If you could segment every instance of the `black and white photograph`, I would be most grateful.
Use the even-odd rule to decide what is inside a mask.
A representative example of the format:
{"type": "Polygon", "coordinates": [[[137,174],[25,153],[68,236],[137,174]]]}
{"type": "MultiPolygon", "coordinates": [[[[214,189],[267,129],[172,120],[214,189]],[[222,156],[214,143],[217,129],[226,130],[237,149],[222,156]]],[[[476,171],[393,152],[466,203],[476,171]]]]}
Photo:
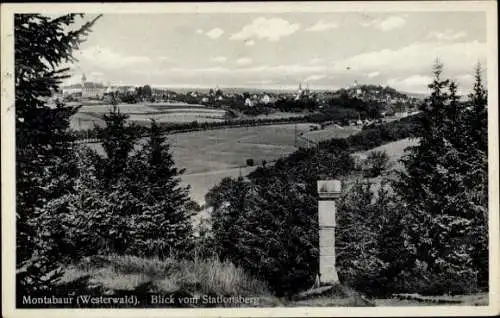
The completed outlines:
{"type": "Polygon", "coordinates": [[[353,2],[126,3],[2,4],[2,300],[4,317],[52,316],[65,317],[129,317],[151,313],[157,316],[278,316],[476,315],[499,314],[498,100],[497,5],[495,1],[353,2]]]}

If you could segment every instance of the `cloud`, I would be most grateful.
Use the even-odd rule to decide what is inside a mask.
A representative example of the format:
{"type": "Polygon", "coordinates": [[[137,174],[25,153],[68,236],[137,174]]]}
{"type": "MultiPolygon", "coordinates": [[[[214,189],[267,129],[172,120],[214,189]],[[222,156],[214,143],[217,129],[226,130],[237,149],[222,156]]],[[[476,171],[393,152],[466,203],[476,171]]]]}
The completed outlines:
{"type": "Polygon", "coordinates": [[[92,73],[88,74],[88,78],[87,76],[88,81],[95,82],[102,82],[104,78],[104,73],[100,72],[90,72],[92,73]]]}
{"type": "Polygon", "coordinates": [[[131,66],[135,66],[147,64],[152,63],[151,57],[145,56],[126,55],[116,52],[115,52],[108,48],[98,46],[94,46],[89,48],[80,50],[75,53],[75,57],[81,61],[94,66],[100,67],[104,69],[117,69],[131,66]]]}
{"type": "Polygon", "coordinates": [[[212,61],[220,63],[225,62],[227,59],[227,57],[223,56],[219,56],[212,58],[212,61]]]}
{"type": "Polygon", "coordinates": [[[246,65],[251,64],[253,60],[251,58],[245,57],[243,58],[241,58],[236,61],[237,64],[242,65],[246,65]]]}
{"type": "Polygon", "coordinates": [[[170,62],[174,61],[174,59],[168,56],[162,56],[158,58],[159,61],[166,62],[170,62]]]}
{"type": "Polygon", "coordinates": [[[473,42],[436,44],[424,42],[416,43],[396,49],[386,49],[364,53],[347,58],[343,60],[337,60],[333,68],[335,72],[346,72],[346,66],[353,66],[350,72],[362,72],[359,74],[364,74],[374,72],[392,73],[397,72],[410,74],[425,73],[429,73],[436,58],[439,58],[444,64],[446,70],[452,70],[456,73],[465,73],[470,72],[473,67],[478,61],[482,62],[486,60],[487,49],[486,44],[474,40],[473,42]]]}
{"type": "Polygon", "coordinates": [[[320,80],[326,78],[326,75],[322,74],[320,75],[311,75],[307,77],[304,81],[307,82],[312,82],[320,80]]]}
{"type": "Polygon", "coordinates": [[[276,41],[283,37],[288,36],[296,32],[300,28],[300,24],[293,24],[281,18],[271,18],[259,17],[251,22],[250,24],[246,25],[238,32],[231,35],[230,40],[245,40],[254,38],[259,39],[267,39],[270,41],[276,41]]]}
{"type": "MultiPolygon", "coordinates": [[[[228,68],[221,67],[199,68],[171,68],[165,72],[174,72],[193,75],[197,75],[203,73],[230,74],[252,75],[265,73],[270,76],[279,76],[280,78],[284,75],[296,75],[301,77],[313,74],[322,73],[327,71],[327,68],[323,66],[313,65],[291,64],[284,64],[280,65],[276,65],[272,66],[268,65],[258,65],[250,67],[228,68]]],[[[243,66],[252,62],[252,60],[248,58],[240,58],[236,63],[243,66]]]]}
{"type": "Polygon", "coordinates": [[[204,30],[202,29],[197,29],[196,32],[198,34],[203,34],[204,32],[204,30]]]}
{"type": "Polygon", "coordinates": [[[451,41],[456,40],[462,38],[466,36],[466,34],[464,31],[456,32],[451,31],[453,30],[448,29],[443,32],[436,31],[429,33],[428,38],[440,41],[451,41]]]}
{"type": "Polygon", "coordinates": [[[262,84],[260,85],[266,84],[270,84],[274,82],[273,80],[253,80],[246,82],[249,84],[262,84]]]}
{"type": "Polygon", "coordinates": [[[311,64],[317,64],[323,61],[323,59],[321,58],[313,58],[308,62],[311,64]]]}
{"type": "Polygon", "coordinates": [[[255,45],[255,41],[253,40],[246,40],[245,43],[246,46],[251,46],[255,45]]]}
{"type": "Polygon", "coordinates": [[[403,27],[406,23],[405,15],[401,15],[399,16],[390,16],[384,19],[382,19],[376,18],[369,21],[362,21],[361,20],[360,25],[364,27],[368,27],[372,26],[382,31],[388,31],[396,29],[403,27]]]}
{"type": "Polygon", "coordinates": [[[325,22],[321,20],[317,22],[317,23],[306,29],[306,31],[315,31],[317,32],[322,31],[326,31],[338,27],[338,24],[335,22],[325,22]]]}
{"type": "Polygon", "coordinates": [[[184,75],[196,75],[204,73],[226,73],[226,72],[230,71],[230,69],[222,67],[213,67],[193,68],[191,69],[187,68],[178,67],[174,68],[170,68],[167,72],[178,73],[184,75]]]}
{"type": "Polygon", "coordinates": [[[422,93],[427,92],[427,85],[432,82],[432,77],[427,75],[414,75],[404,78],[392,78],[387,81],[387,85],[400,90],[410,92],[417,92],[422,93]]]}
{"type": "Polygon", "coordinates": [[[400,16],[392,16],[376,23],[376,27],[381,30],[384,31],[388,31],[399,28],[403,27],[406,23],[406,19],[400,16]]]}
{"type": "Polygon", "coordinates": [[[369,78],[373,78],[376,77],[380,75],[380,72],[376,71],[372,72],[371,72],[367,74],[368,79],[369,78]]]}
{"type": "Polygon", "coordinates": [[[206,35],[211,38],[214,39],[216,39],[220,37],[224,32],[224,30],[220,28],[214,28],[207,32],[206,31],[206,35]]]}

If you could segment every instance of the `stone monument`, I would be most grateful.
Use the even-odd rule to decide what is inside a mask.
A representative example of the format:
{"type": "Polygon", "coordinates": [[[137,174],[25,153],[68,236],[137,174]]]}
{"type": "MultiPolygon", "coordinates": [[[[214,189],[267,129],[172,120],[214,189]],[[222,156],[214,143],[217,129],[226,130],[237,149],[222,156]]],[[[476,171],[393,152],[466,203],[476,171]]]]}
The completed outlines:
{"type": "Polygon", "coordinates": [[[317,182],[317,188],[319,197],[318,206],[319,240],[319,283],[323,285],[326,284],[335,284],[339,281],[336,269],[335,238],[335,229],[336,223],[335,219],[336,211],[336,200],[341,196],[341,182],[338,180],[326,180],[317,182]]]}

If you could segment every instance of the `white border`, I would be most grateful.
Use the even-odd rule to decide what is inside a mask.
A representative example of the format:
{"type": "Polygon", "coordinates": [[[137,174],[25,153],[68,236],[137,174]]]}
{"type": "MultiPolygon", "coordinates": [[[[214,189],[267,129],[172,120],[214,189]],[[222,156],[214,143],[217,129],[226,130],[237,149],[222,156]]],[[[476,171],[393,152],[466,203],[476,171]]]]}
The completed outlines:
{"type": "Polygon", "coordinates": [[[493,1],[403,1],[399,2],[319,2],[215,3],[59,3],[1,4],[1,63],[2,69],[1,117],[2,217],[2,315],[6,317],[31,317],[35,316],[58,317],[135,317],[139,316],[156,317],[189,317],[193,316],[216,317],[226,316],[231,317],[247,316],[264,317],[294,316],[296,317],[341,316],[466,316],[475,315],[479,316],[500,314],[500,297],[499,286],[500,278],[499,241],[499,198],[498,165],[499,161],[498,142],[498,78],[497,3],[493,1]],[[13,45],[13,13],[66,13],[70,12],[97,13],[129,13],[133,14],[160,13],[239,13],[334,12],[352,12],[355,11],[400,12],[417,11],[486,11],[487,24],[488,61],[487,65],[489,116],[489,183],[490,283],[489,307],[448,306],[418,307],[324,307],[209,309],[121,309],[114,310],[104,309],[44,309],[40,310],[26,309],[15,309],[14,295],[15,277],[15,164],[14,90],[13,75],[14,66],[13,45]]]}

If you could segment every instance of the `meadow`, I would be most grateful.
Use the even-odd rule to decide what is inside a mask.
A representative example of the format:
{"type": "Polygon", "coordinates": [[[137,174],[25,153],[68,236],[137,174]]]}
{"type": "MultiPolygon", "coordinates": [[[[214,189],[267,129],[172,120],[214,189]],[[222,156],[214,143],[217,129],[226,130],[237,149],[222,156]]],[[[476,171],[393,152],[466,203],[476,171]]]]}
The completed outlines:
{"type": "MultiPolygon", "coordinates": [[[[174,123],[184,123],[196,121],[201,122],[218,122],[223,121],[226,114],[226,110],[215,109],[199,105],[194,105],[179,103],[171,104],[119,104],[118,107],[121,112],[129,115],[129,121],[139,125],[149,125],[150,119],[154,119],[159,123],[171,122],[174,123]]],[[[110,110],[111,105],[98,104],[100,105],[84,105],[79,110],[71,119],[71,129],[77,130],[92,129],[95,125],[104,127],[103,115],[110,110]]]]}
{"type": "MultiPolygon", "coordinates": [[[[250,127],[230,128],[178,133],[167,136],[167,140],[170,145],[177,168],[186,168],[185,173],[182,177],[182,183],[191,187],[191,198],[203,205],[205,193],[226,177],[232,177],[245,176],[265,161],[268,164],[297,150],[295,143],[295,133],[308,137],[310,136],[316,140],[325,140],[331,138],[342,138],[357,132],[360,128],[344,127],[328,127],[324,130],[310,131],[318,125],[305,123],[297,124],[280,124],[250,127]],[[247,166],[247,159],[253,159],[254,166],[247,166]]],[[[88,144],[102,154],[102,147],[98,144],[88,144]]],[[[145,141],[142,139],[139,144],[145,141]]]]}

